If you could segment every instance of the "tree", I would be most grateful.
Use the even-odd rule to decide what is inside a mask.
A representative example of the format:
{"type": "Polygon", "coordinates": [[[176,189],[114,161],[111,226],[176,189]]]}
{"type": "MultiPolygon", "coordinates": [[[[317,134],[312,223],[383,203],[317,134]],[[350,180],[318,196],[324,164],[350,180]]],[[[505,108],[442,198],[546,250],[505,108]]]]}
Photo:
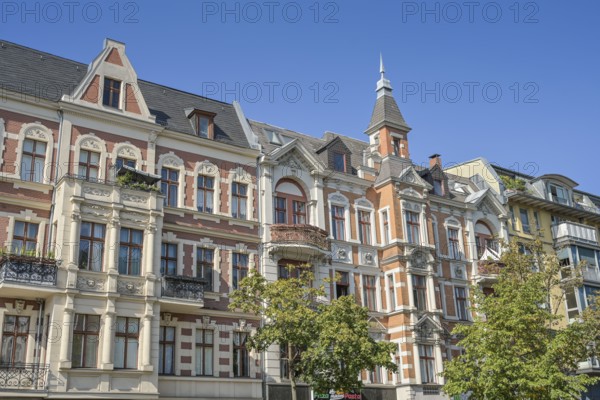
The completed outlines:
{"type": "Polygon", "coordinates": [[[292,400],[297,400],[297,382],[302,381],[307,383],[317,390],[326,390],[333,389],[346,390],[360,387],[359,373],[363,369],[373,369],[375,365],[383,365],[395,371],[396,366],[389,360],[394,345],[387,343],[377,343],[369,336],[368,315],[366,309],[357,305],[354,298],[350,296],[329,302],[318,302],[325,297],[324,287],[312,287],[314,276],[307,267],[288,267],[291,277],[293,268],[300,268],[299,276],[269,282],[255,270],[240,282],[239,289],[232,293],[229,307],[262,316],[263,322],[254,335],[248,339],[247,346],[255,351],[263,351],[273,344],[277,344],[287,352],[288,376],[291,384],[292,400]]]}
{"type": "Polygon", "coordinates": [[[472,400],[518,399],[578,399],[587,386],[596,382],[598,378],[576,373],[579,362],[593,355],[595,340],[600,339],[600,307],[590,307],[583,312],[580,319],[566,326],[561,326],[560,306],[564,301],[564,293],[581,285],[580,265],[566,269],[560,266],[556,255],[544,253],[539,241],[527,247],[527,252],[522,245],[512,241],[507,247],[500,261],[500,273],[492,295],[487,296],[477,287],[473,287],[471,303],[476,316],[472,325],[460,325],[454,329],[453,334],[461,338],[458,344],[464,349],[464,353],[445,364],[443,375],[446,381],[444,391],[451,396],[469,393],[472,400]]]}

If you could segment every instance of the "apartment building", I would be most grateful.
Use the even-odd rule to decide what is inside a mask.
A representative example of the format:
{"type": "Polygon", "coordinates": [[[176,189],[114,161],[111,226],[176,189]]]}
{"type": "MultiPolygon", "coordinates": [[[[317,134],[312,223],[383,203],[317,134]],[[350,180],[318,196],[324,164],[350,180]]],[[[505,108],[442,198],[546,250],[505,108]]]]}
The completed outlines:
{"type": "Polygon", "coordinates": [[[189,398],[262,399],[260,355],[247,351],[245,341],[259,323],[254,316],[227,311],[228,295],[251,268],[257,267],[259,250],[256,167],[257,149],[239,105],[222,103],[139,79],[121,43],[108,39],[97,57],[86,65],[3,41],[0,47],[0,79],[3,88],[0,106],[0,241],[3,247],[0,268],[0,323],[2,330],[0,389],[1,397],[24,396],[32,398],[189,398]]]}

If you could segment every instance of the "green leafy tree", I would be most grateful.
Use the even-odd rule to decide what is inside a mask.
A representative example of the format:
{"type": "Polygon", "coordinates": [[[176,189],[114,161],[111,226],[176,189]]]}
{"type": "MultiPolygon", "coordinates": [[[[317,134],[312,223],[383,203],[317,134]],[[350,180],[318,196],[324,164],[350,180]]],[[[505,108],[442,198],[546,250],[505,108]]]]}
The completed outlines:
{"type": "MultiPolygon", "coordinates": [[[[357,305],[353,297],[346,297],[330,302],[319,302],[325,295],[324,287],[313,288],[314,276],[308,268],[300,268],[300,276],[268,282],[262,275],[254,271],[240,282],[239,289],[232,293],[230,307],[260,316],[264,322],[248,340],[247,347],[262,352],[275,343],[287,352],[288,375],[291,385],[292,400],[297,400],[297,383],[301,381],[309,384],[316,390],[327,390],[331,389],[346,390],[360,387],[361,383],[358,377],[361,369],[371,369],[376,365],[383,365],[395,371],[396,366],[389,359],[394,346],[388,343],[377,343],[369,335],[368,315],[366,309],[357,305]]],[[[293,269],[289,267],[290,275],[293,269]]]]}
{"type": "Polygon", "coordinates": [[[524,253],[522,245],[512,241],[500,260],[501,269],[497,283],[493,285],[494,294],[487,296],[476,286],[472,291],[472,308],[476,315],[473,324],[457,326],[452,333],[461,338],[458,344],[465,349],[465,353],[445,364],[443,375],[446,381],[444,391],[451,396],[469,393],[472,400],[514,399],[519,400],[578,399],[587,386],[594,383],[599,379],[583,374],[576,374],[578,363],[594,354],[594,343],[600,336],[600,307],[591,307],[584,311],[580,319],[566,326],[561,321],[560,310],[564,300],[564,293],[581,285],[581,266],[565,268],[560,266],[556,256],[544,253],[540,242],[532,243],[524,253]]]}

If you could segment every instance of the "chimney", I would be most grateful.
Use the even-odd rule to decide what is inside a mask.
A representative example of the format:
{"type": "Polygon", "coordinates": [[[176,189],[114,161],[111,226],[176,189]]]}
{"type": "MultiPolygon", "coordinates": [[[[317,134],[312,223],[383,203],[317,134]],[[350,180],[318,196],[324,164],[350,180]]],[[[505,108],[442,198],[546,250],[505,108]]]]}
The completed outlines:
{"type": "Polygon", "coordinates": [[[437,165],[441,168],[442,168],[442,164],[441,155],[439,154],[434,154],[429,157],[429,167],[430,169],[437,165]]]}

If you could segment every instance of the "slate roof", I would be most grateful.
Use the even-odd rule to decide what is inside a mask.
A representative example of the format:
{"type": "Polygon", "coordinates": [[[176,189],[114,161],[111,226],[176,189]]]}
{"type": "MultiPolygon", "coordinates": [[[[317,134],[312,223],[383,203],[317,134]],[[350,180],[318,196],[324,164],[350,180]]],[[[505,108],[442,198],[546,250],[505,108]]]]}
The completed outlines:
{"type": "Polygon", "coordinates": [[[377,126],[385,121],[389,125],[393,125],[410,129],[407,124],[393,96],[385,94],[377,98],[376,102],[367,131],[377,126]]]}
{"type": "MultiPolygon", "coordinates": [[[[31,100],[40,99],[58,102],[64,94],[70,95],[85,76],[88,65],[9,42],[0,39],[0,93],[7,91],[15,91],[31,97],[26,97],[31,100]]],[[[151,113],[156,116],[156,122],[172,131],[194,135],[194,130],[184,111],[187,108],[196,108],[217,114],[214,120],[215,141],[246,148],[250,147],[233,105],[143,80],[138,80],[138,85],[151,113]]]]}

